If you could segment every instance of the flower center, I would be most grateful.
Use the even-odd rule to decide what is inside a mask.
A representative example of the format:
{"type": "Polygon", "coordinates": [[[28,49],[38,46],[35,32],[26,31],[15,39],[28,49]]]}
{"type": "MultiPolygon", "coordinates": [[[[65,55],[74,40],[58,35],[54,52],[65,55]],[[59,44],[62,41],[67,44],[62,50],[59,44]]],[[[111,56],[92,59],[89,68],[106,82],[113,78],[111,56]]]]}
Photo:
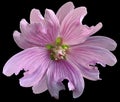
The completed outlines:
{"type": "Polygon", "coordinates": [[[62,44],[62,38],[58,37],[55,42],[54,44],[47,44],[46,47],[49,51],[50,52],[50,56],[51,60],[57,60],[66,59],[66,54],[68,50],[69,46],[64,44],[62,44]]]}

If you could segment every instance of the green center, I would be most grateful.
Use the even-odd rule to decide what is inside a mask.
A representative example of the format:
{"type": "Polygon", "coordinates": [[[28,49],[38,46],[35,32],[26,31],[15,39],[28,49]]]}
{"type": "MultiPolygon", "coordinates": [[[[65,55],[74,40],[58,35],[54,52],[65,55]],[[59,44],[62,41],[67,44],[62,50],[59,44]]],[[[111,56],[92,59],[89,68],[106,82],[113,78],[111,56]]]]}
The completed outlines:
{"type": "Polygon", "coordinates": [[[50,56],[51,60],[57,60],[66,59],[66,54],[69,48],[69,46],[65,44],[62,44],[62,38],[58,37],[55,41],[55,43],[53,44],[47,44],[46,47],[49,51],[50,52],[50,56]]]}

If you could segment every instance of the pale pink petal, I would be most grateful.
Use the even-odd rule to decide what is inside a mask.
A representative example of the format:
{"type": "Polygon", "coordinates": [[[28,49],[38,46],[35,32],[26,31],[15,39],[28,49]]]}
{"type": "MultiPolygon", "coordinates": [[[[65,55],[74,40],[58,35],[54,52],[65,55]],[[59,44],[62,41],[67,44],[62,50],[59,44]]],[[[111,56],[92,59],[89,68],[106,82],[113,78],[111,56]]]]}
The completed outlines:
{"type": "Polygon", "coordinates": [[[102,25],[102,23],[99,23],[95,26],[89,27],[86,25],[82,25],[76,24],[72,25],[70,29],[69,28],[69,32],[68,30],[66,35],[64,35],[63,39],[64,43],[66,43],[70,45],[73,45],[82,43],[87,40],[89,36],[90,36],[96,32],[101,29],[102,25]]]}
{"type": "Polygon", "coordinates": [[[43,64],[44,61],[44,63],[48,62],[49,64],[49,60],[48,53],[45,48],[31,47],[33,48],[29,48],[22,51],[10,58],[6,63],[3,69],[3,74],[7,75],[5,76],[10,76],[15,73],[17,75],[20,71],[24,69],[26,72],[27,70],[27,73],[31,74],[33,72],[43,64]]]}
{"type": "Polygon", "coordinates": [[[61,36],[62,35],[68,34],[67,33],[74,24],[77,25],[79,25],[81,23],[82,25],[82,21],[84,17],[87,13],[87,11],[85,7],[79,7],[75,9],[70,12],[64,19],[61,25],[61,34],[62,32],[61,36]]]}
{"type": "Polygon", "coordinates": [[[49,43],[50,43],[54,42],[50,39],[50,36],[47,32],[46,27],[44,26],[47,26],[40,23],[28,24],[26,24],[24,18],[23,21],[22,19],[20,23],[21,33],[21,38],[22,36],[25,40],[38,46],[44,46],[49,43]]]}
{"type": "Polygon", "coordinates": [[[100,80],[99,75],[99,71],[97,67],[96,68],[96,64],[101,64],[104,68],[106,64],[112,66],[117,62],[117,61],[114,55],[108,50],[104,48],[97,46],[92,46],[92,44],[88,45],[90,44],[87,45],[87,42],[85,45],[83,42],[83,44],[71,47],[71,48],[68,55],[67,56],[67,60],[71,63],[75,64],[80,70],[83,76],[88,79],[91,80],[100,80]]]}
{"type": "Polygon", "coordinates": [[[56,14],[57,18],[58,17],[60,24],[61,24],[63,20],[70,11],[74,10],[74,8],[75,8],[73,3],[72,2],[68,2],[66,3],[60,7],[56,14]]]}
{"type": "Polygon", "coordinates": [[[68,34],[64,35],[63,39],[64,43],[68,44],[69,45],[73,45],[83,43],[90,35],[90,30],[85,27],[84,25],[78,26],[76,26],[75,23],[67,33],[68,34]]]}
{"type": "Polygon", "coordinates": [[[49,38],[49,36],[47,36],[46,28],[45,25],[44,25],[41,23],[28,24],[26,20],[24,19],[22,19],[20,23],[21,36],[23,40],[24,39],[28,42],[34,44],[34,45],[43,46],[50,42],[51,42],[49,38]]]}
{"type": "Polygon", "coordinates": [[[23,34],[24,34],[24,30],[28,24],[28,22],[24,19],[23,18],[20,22],[20,29],[23,34]]]}
{"type": "Polygon", "coordinates": [[[89,37],[83,44],[86,45],[90,46],[88,45],[92,46],[96,46],[105,48],[111,51],[114,51],[116,48],[117,44],[113,39],[103,36],[93,36],[89,37]]]}
{"type": "Polygon", "coordinates": [[[87,11],[85,7],[78,7],[80,8],[76,8],[76,9],[71,11],[64,19],[61,25],[60,35],[63,39],[64,43],[66,43],[70,45],[78,44],[79,43],[84,41],[80,41],[83,39],[84,36],[84,38],[89,35],[90,32],[89,29],[86,28],[86,26],[82,25],[82,21],[84,17],[87,13],[87,11]]]}
{"type": "MultiPolygon", "coordinates": [[[[35,71],[31,73],[28,72],[28,73],[25,73],[23,78],[23,77],[20,79],[20,85],[24,87],[30,87],[33,86],[39,83],[39,82],[43,81],[43,77],[44,77],[48,68],[49,62],[41,59],[41,60],[39,59],[40,61],[39,62],[40,62],[40,64],[38,67],[35,71]],[[43,61],[41,62],[41,61],[43,61]]],[[[31,66],[32,69],[32,66],[31,66]]]]}
{"type": "Polygon", "coordinates": [[[38,94],[43,92],[47,90],[48,89],[47,86],[46,80],[46,76],[44,76],[37,84],[32,87],[33,93],[38,94]]]}
{"type": "Polygon", "coordinates": [[[38,9],[32,9],[30,15],[30,23],[39,23],[43,22],[44,19],[42,15],[38,9]]]}
{"type": "Polygon", "coordinates": [[[60,26],[59,21],[55,14],[52,10],[48,9],[46,9],[45,12],[45,18],[47,30],[47,35],[48,33],[47,37],[48,36],[50,40],[54,42],[59,33],[60,26]]]}
{"type": "Polygon", "coordinates": [[[102,27],[103,26],[101,22],[100,22],[95,26],[90,27],[91,31],[90,35],[92,35],[99,31],[102,27]]]}
{"type": "Polygon", "coordinates": [[[23,49],[29,48],[35,46],[35,45],[31,43],[26,41],[22,36],[21,38],[21,33],[17,32],[19,31],[14,31],[13,36],[14,40],[19,47],[23,49]]]}
{"type": "Polygon", "coordinates": [[[62,61],[55,62],[51,63],[51,65],[48,70],[47,72],[48,84],[48,89],[53,97],[58,98],[59,98],[59,91],[62,89],[64,89],[62,82],[65,78],[66,79],[70,82],[68,82],[68,86],[69,90],[73,91],[73,97],[76,98],[80,96],[83,92],[84,86],[84,81],[82,76],[80,70],[66,61],[60,60],[62,61]]]}
{"type": "Polygon", "coordinates": [[[90,27],[86,25],[83,25],[90,31],[89,36],[90,36],[94,34],[99,31],[102,27],[103,26],[101,22],[98,23],[98,24],[94,26],[90,26],[90,27]]]}
{"type": "Polygon", "coordinates": [[[93,64],[98,63],[104,66],[107,64],[107,65],[112,66],[116,64],[117,60],[115,56],[108,50],[104,48],[95,46],[91,46],[87,45],[89,46],[82,44],[84,45],[79,45],[71,47],[71,52],[75,54],[77,54],[77,56],[81,56],[78,58],[84,60],[80,63],[84,65],[86,64],[89,65],[95,65],[93,64]]]}
{"type": "Polygon", "coordinates": [[[99,75],[99,71],[97,67],[96,67],[94,63],[90,63],[88,58],[88,60],[82,59],[81,57],[77,57],[79,56],[78,53],[72,52],[67,56],[67,60],[71,63],[72,63],[78,67],[80,69],[82,76],[90,80],[100,80],[99,75]]]}
{"type": "Polygon", "coordinates": [[[29,32],[27,30],[27,26],[30,24],[24,19],[23,18],[20,22],[20,28],[21,34],[22,36],[20,37],[25,37],[23,36],[27,34],[25,33],[29,32]]]}
{"type": "Polygon", "coordinates": [[[94,67],[91,69],[86,68],[82,66],[80,67],[79,67],[81,72],[84,77],[90,80],[96,81],[97,80],[101,80],[100,75],[99,77],[100,73],[97,67],[94,67]]]}

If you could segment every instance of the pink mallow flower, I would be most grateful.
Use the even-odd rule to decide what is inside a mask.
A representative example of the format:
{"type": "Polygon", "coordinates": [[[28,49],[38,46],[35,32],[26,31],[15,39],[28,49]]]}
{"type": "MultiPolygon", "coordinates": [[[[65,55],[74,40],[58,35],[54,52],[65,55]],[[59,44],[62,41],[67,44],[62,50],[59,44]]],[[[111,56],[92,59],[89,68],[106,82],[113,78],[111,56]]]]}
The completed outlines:
{"type": "Polygon", "coordinates": [[[117,45],[115,41],[110,38],[102,36],[91,36],[99,30],[101,29],[103,23],[99,23],[95,26],[88,27],[87,25],[83,25],[82,22],[83,19],[87,13],[86,7],[81,7],[75,8],[72,2],[67,2],[60,8],[56,14],[50,9],[46,9],[44,17],[41,15],[40,11],[36,9],[32,9],[30,16],[30,24],[24,19],[21,20],[20,25],[20,29],[21,33],[15,30],[13,34],[14,39],[18,46],[24,50],[18,53],[9,59],[5,65],[3,69],[3,73],[7,76],[11,76],[13,74],[17,75],[21,70],[25,70],[24,75],[19,81],[21,86],[26,87],[32,87],[33,93],[37,94],[49,90],[50,94],[55,98],[59,98],[59,91],[65,89],[65,85],[61,82],[65,79],[69,80],[68,81],[68,89],[73,92],[73,98],[77,98],[83,93],[84,87],[84,78],[95,81],[96,80],[100,80],[99,71],[96,64],[101,64],[104,68],[106,65],[113,66],[117,62],[116,58],[110,51],[114,51],[117,45]]]}

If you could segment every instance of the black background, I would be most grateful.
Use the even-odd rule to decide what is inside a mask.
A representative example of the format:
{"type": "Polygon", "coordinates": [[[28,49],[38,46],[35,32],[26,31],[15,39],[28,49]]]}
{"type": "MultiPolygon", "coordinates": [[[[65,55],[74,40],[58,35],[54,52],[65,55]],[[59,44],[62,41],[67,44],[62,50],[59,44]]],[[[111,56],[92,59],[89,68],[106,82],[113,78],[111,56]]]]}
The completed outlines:
{"type": "Polygon", "coordinates": [[[2,99],[5,101],[7,100],[16,102],[20,100],[21,101],[29,100],[33,102],[84,102],[88,101],[92,102],[101,101],[106,101],[110,100],[113,102],[119,102],[120,100],[120,86],[119,82],[120,74],[120,66],[119,68],[120,62],[119,63],[120,55],[120,15],[119,17],[120,11],[119,13],[120,8],[119,4],[117,0],[112,0],[108,1],[102,0],[72,0],[76,8],[77,7],[82,6],[86,6],[88,11],[88,13],[83,22],[84,23],[88,25],[94,25],[98,23],[100,20],[103,24],[103,28],[100,31],[96,33],[96,35],[100,35],[107,36],[115,40],[118,44],[118,45],[117,49],[113,52],[117,58],[118,62],[115,66],[111,67],[107,66],[106,68],[99,67],[100,73],[101,71],[100,77],[103,79],[100,81],[90,81],[85,79],[85,89],[83,94],[79,98],[75,99],[72,98],[72,93],[67,91],[61,91],[60,94],[60,99],[56,100],[50,96],[49,92],[47,91],[41,94],[36,95],[32,93],[32,89],[30,88],[24,88],[19,85],[19,79],[21,76],[21,74],[17,76],[7,77],[2,74],[2,69],[6,61],[13,55],[21,50],[15,43],[13,40],[12,34],[15,29],[19,30],[19,23],[22,18],[25,18],[28,22],[29,20],[29,15],[32,8],[35,8],[40,9],[43,15],[46,8],[50,8],[56,12],[60,6],[70,0],[22,0],[16,1],[12,0],[8,1],[7,0],[5,1],[0,3],[0,56],[0,102],[2,99]]]}

